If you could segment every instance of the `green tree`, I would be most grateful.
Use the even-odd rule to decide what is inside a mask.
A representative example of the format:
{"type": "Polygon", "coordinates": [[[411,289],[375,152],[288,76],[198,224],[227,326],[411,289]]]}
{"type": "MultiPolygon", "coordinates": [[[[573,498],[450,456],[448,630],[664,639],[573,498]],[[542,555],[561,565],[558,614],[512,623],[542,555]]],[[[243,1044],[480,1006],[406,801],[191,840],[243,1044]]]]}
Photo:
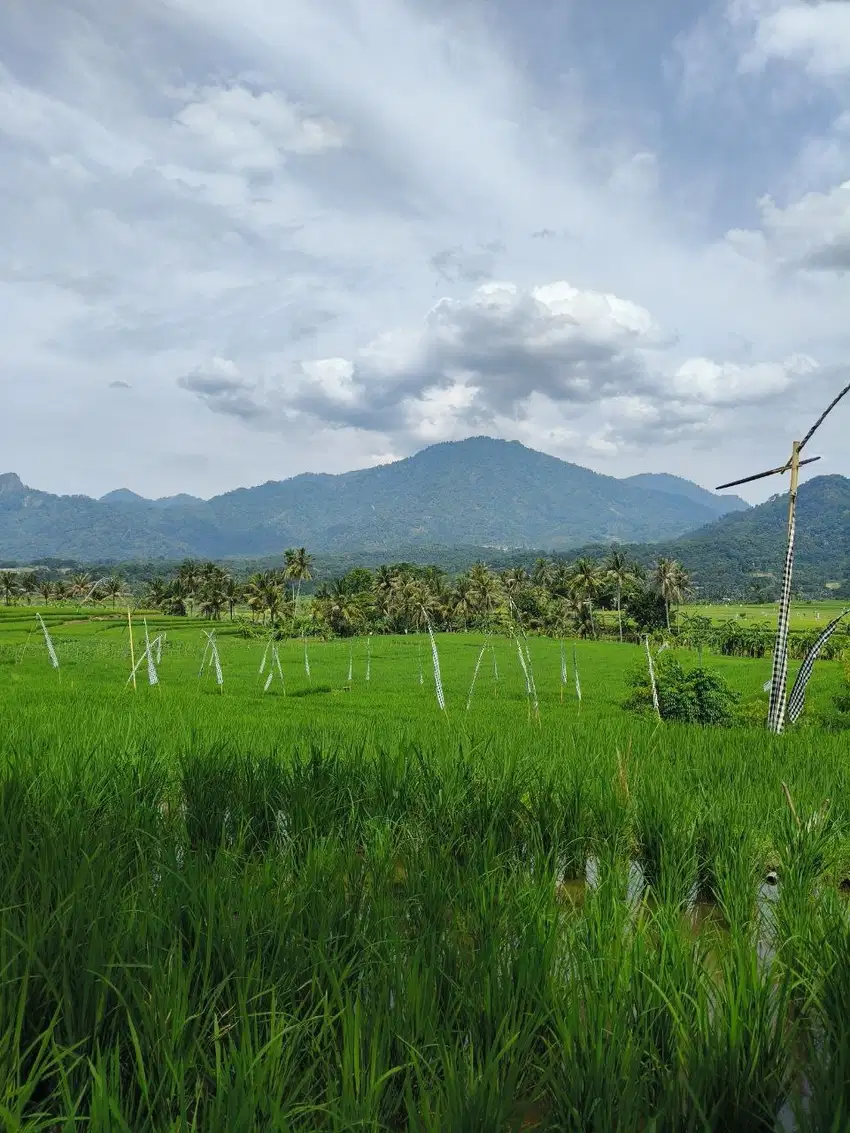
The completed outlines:
{"type": "Polygon", "coordinates": [[[593,617],[593,604],[598,595],[602,585],[602,577],[596,563],[587,558],[581,558],[574,563],[571,576],[571,593],[574,598],[587,603],[592,636],[596,637],[596,629],[593,617]]]}
{"type": "Polygon", "coordinates": [[[622,595],[624,587],[634,580],[635,576],[633,569],[626,554],[619,550],[614,550],[609,555],[604,565],[605,577],[614,585],[616,594],[616,607],[618,619],[619,639],[623,642],[622,601],[622,595]]]}
{"type": "Polygon", "coordinates": [[[169,586],[163,578],[156,576],[147,583],[145,600],[147,604],[156,609],[162,609],[164,606],[169,596],[169,586]]]}
{"type": "Polygon", "coordinates": [[[28,606],[34,594],[37,593],[38,583],[37,575],[33,572],[25,572],[20,579],[20,586],[21,592],[25,595],[28,606]]]}
{"type": "Polygon", "coordinates": [[[670,630],[670,607],[681,603],[691,591],[689,575],[676,560],[665,557],[660,557],[655,566],[652,577],[653,586],[663,599],[665,606],[666,623],[668,631],[670,630]]]}
{"type": "Polygon", "coordinates": [[[92,579],[90,574],[86,572],[75,572],[70,576],[69,585],[69,591],[71,596],[81,601],[85,599],[90,593],[92,585],[92,579]]]}
{"type": "Polygon", "coordinates": [[[223,592],[226,603],[227,602],[230,620],[233,621],[235,607],[242,598],[242,588],[238,581],[228,574],[223,583],[223,592]]]}
{"type": "Polygon", "coordinates": [[[12,604],[14,599],[19,592],[18,577],[15,571],[5,570],[0,573],[0,591],[3,595],[5,605],[8,606],[12,604]]]}
{"type": "Polygon", "coordinates": [[[125,583],[123,578],[117,574],[113,574],[101,582],[100,586],[105,596],[111,600],[112,608],[115,609],[117,600],[125,595],[125,583]]]}
{"type": "Polygon", "coordinates": [[[311,569],[313,560],[304,547],[293,550],[286,550],[285,558],[284,578],[293,585],[296,613],[297,613],[302,583],[312,579],[311,569]]]}

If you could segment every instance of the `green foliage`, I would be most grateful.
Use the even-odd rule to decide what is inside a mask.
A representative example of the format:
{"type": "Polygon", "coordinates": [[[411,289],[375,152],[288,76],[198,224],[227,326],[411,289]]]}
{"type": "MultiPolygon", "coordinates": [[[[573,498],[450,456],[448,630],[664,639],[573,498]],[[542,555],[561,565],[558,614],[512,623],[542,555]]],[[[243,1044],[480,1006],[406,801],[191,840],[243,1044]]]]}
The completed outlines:
{"type": "MultiPolygon", "coordinates": [[[[720,674],[699,666],[686,670],[672,652],[666,650],[655,658],[654,667],[661,719],[705,726],[731,726],[736,720],[735,708],[740,699],[740,693],[732,689],[720,674]]],[[[635,664],[629,677],[632,692],[626,704],[629,709],[640,712],[655,711],[647,664],[635,664]]]]}
{"type": "Polygon", "coordinates": [[[658,591],[650,587],[644,588],[633,587],[623,597],[623,610],[634,623],[639,633],[648,633],[665,628],[666,623],[666,611],[664,599],[658,591]]]}

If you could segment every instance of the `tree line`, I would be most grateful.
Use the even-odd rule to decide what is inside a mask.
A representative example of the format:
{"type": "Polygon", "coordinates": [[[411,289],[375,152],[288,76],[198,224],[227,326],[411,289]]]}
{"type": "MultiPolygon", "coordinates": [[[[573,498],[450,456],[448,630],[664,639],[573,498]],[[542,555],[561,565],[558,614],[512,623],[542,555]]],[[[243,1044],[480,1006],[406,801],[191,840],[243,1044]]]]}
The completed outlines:
{"type": "Polygon", "coordinates": [[[6,604],[38,595],[45,602],[101,602],[115,606],[131,597],[146,607],[177,616],[240,620],[248,631],[275,632],[283,636],[316,633],[344,636],[373,632],[399,633],[423,631],[427,623],[441,631],[500,630],[519,624],[532,631],[594,638],[606,633],[625,641],[651,629],[671,628],[672,612],[692,594],[689,576],[676,560],[661,557],[649,570],[616,549],[600,562],[583,557],[571,562],[539,558],[530,569],[520,566],[495,571],[481,561],[453,577],[438,567],[404,563],[384,564],[373,570],[356,566],[335,579],[318,583],[307,601],[302,596],[303,586],[312,582],[313,557],[303,548],[286,550],[280,568],[254,572],[243,580],[216,563],[187,560],[169,574],[152,577],[140,593],[132,595],[120,574],[98,579],[79,571],[60,581],[9,571],[0,572],[0,592],[6,604]]]}

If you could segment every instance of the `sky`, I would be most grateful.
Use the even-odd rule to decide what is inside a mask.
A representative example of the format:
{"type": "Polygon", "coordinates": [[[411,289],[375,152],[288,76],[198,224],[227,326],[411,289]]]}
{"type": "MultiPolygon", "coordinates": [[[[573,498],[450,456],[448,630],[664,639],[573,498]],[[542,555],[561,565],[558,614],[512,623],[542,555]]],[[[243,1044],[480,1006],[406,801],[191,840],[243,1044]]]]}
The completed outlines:
{"type": "MultiPolygon", "coordinates": [[[[0,7],[0,307],[3,329],[0,467],[41,490],[98,495],[121,486],[154,497],[183,491],[202,496],[305,472],[339,472],[401,458],[438,441],[483,434],[512,440],[613,476],[664,470],[712,485],[780,464],[828,401],[850,378],[850,2],[846,0],[605,0],[309,0],[6,0],[0,7]]],[[[850,397],[812,441],[813,473],[850,473],[850,397]]],[[[773,479],[741,493],[757,502],[783,486],[773,479]]]]}

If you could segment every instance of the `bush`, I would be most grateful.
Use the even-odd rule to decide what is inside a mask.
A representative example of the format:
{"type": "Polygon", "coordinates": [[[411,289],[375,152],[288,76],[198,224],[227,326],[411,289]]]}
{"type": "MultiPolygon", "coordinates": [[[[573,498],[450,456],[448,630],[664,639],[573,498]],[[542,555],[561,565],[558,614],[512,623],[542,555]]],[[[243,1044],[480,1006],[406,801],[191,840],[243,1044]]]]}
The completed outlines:
{"type": "MultiPolygon", "coordinates": [[[[664,651],[655,662],[655,672],[660,712],[662,719],[708,726],[730,726],[736,722],[736,709],[740,696],[719,673],[698,667],[686,671],[672,653],[664,651]]],[[[632,690],[624,707],[637,712],[653,712],[654,708],[647,664],[641,663],[634,667],[627,680],[632,690]]]]}

